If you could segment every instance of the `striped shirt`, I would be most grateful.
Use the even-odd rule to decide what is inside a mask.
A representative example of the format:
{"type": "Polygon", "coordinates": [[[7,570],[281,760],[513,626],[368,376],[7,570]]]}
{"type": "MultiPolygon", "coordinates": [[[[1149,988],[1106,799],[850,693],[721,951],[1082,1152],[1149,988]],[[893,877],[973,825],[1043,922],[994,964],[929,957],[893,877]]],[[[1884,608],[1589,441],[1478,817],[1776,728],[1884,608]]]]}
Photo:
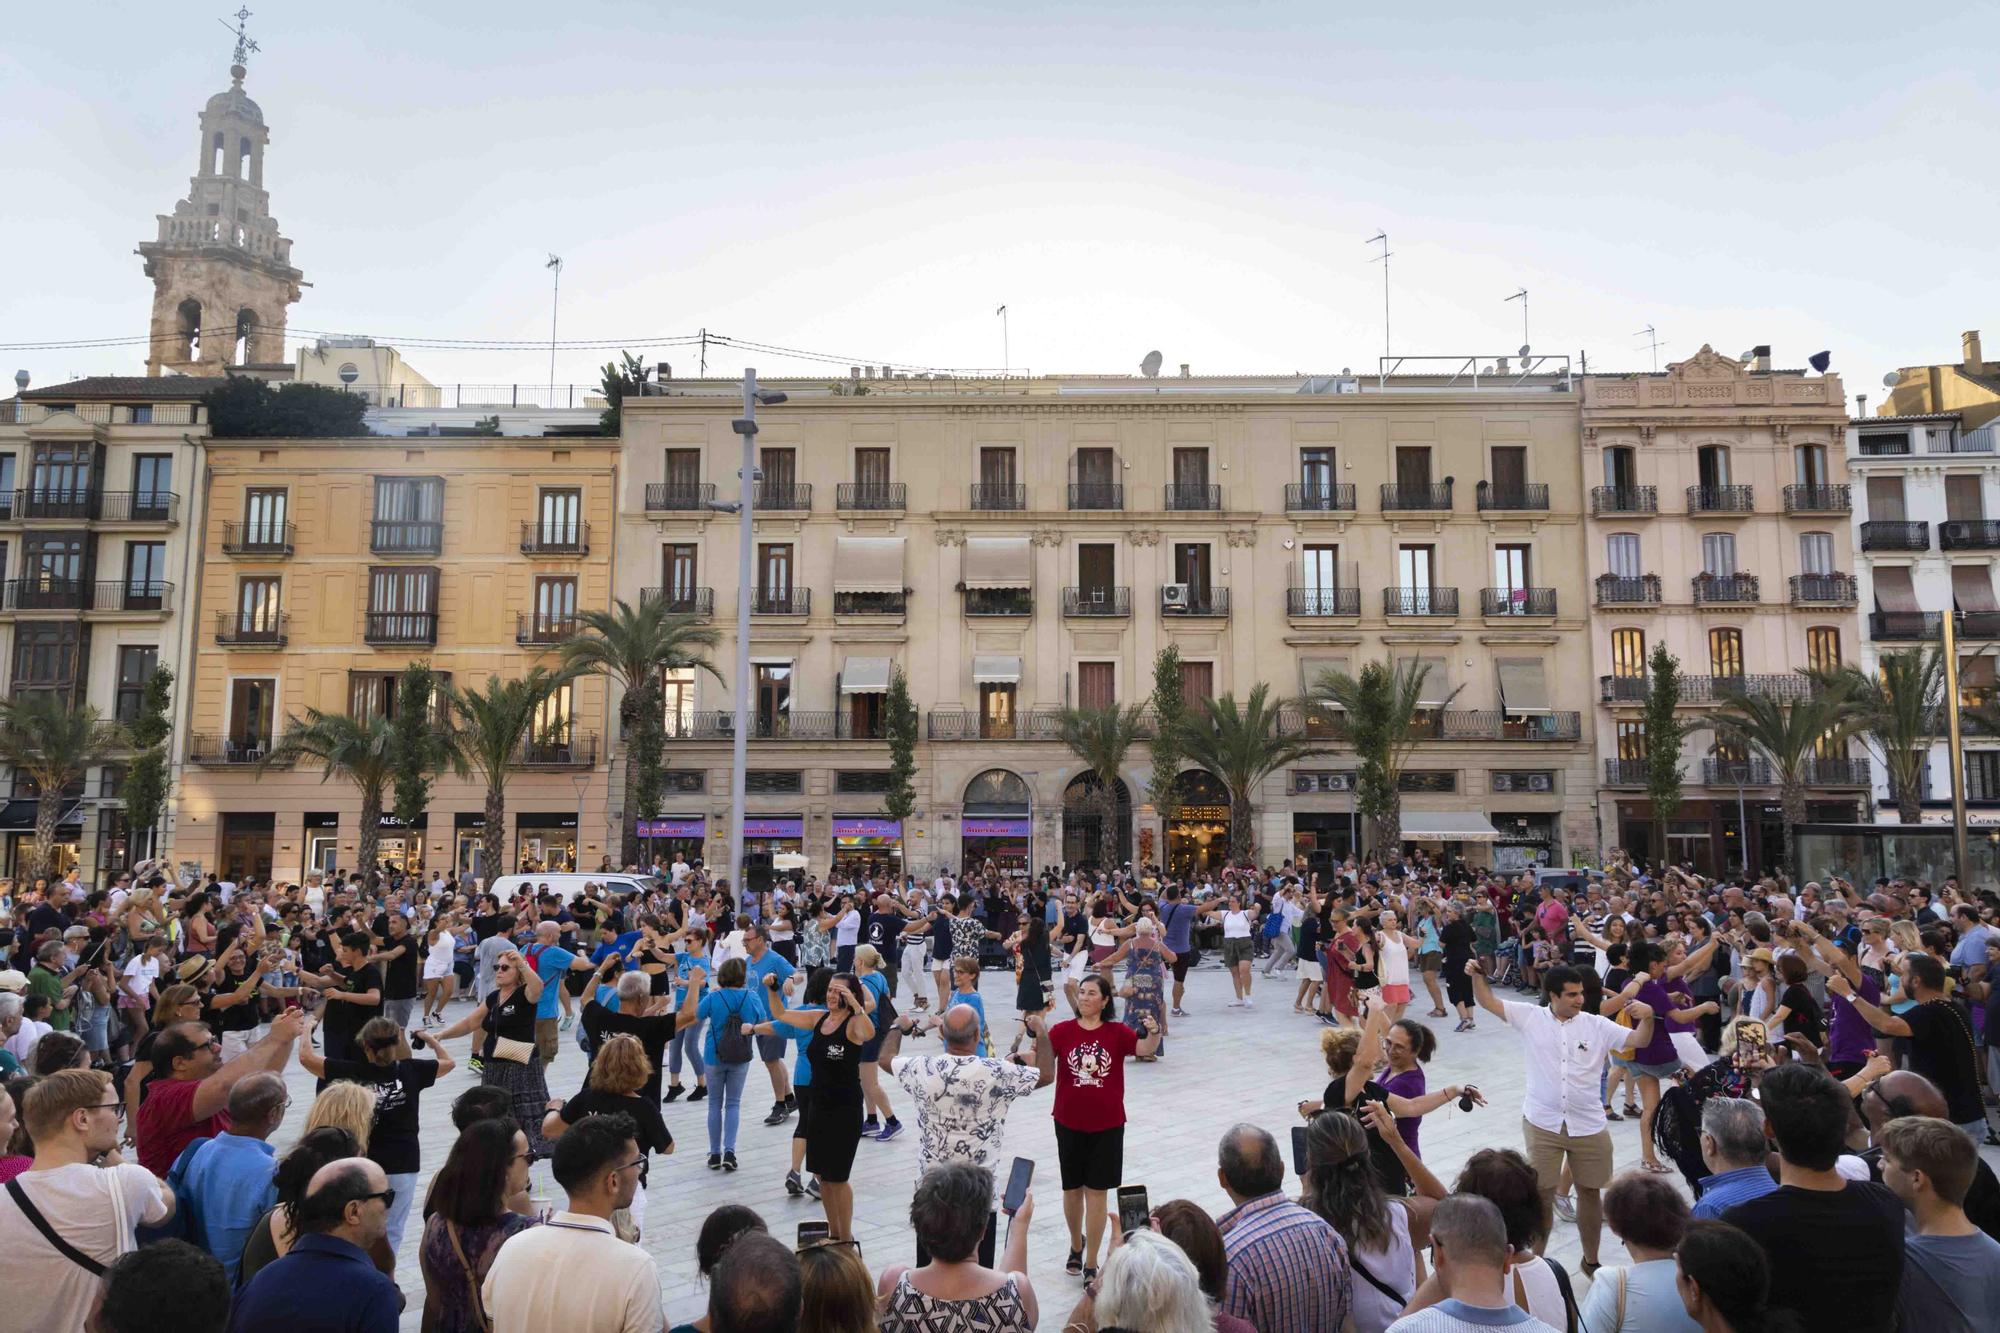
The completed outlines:
{"type": "Polygon", "coordinates": [[[1224,1239],[1228,1268],[1222,1311],[1249,1321],[1261,1333],[1312,1333],[1341,1328],[1351,1311],[1352,1277],[1345,1241],[1328,1223],[1278,1192],[1250,1200],[1217,1220],[1224,1239]]]}

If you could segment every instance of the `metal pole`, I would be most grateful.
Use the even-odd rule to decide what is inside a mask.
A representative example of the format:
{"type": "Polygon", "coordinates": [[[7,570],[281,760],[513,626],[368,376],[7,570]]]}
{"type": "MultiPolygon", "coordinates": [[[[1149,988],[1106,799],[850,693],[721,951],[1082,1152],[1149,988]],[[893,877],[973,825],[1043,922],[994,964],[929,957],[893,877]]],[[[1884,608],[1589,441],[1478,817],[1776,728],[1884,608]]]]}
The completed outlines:
{"type": "MultiPolygon", "coordinates": [[[[1750,876],[1750,868],[1748,862],[1748,831],[1745,798],[1745,788],[1740,777],[1738,784],[1739,812],[1739,860],[1741,871],[1747,880],[1750,876]]],[[[1744,771],[1739,769],[1740,774],[1744,771]]]]}
{"type": "Polygon", "coordinates": [[[1969,891],[1970,873],[1960,709],[1959,680],[1956,641],[1956,611],[1942,613],[1942,651],[1944,655],[1951,809],[1955,863],[1962,892],[1969,891]]]}
{"type": "Polygon", "coordinates": [[[740,896],[745,820],[747,745],[749,726],[750,663],[749,658],[753,565],[753,520],[756,471],[755,454],[756,370],[746,367],[743,380],[743,420],[741,424],[738,595],[731,782],[731,841],[728,858],[731,891],[740,896]]]}
{"type": "Polygon", "coordinates": [[[549,407],[554,408],[553,387],[554,389],[560,275],[562,264],[561,258],[552,254],[546,266],[554,272],[552,295],[550,366],[549,373],[549,396],[547,403],[549,407]]]}

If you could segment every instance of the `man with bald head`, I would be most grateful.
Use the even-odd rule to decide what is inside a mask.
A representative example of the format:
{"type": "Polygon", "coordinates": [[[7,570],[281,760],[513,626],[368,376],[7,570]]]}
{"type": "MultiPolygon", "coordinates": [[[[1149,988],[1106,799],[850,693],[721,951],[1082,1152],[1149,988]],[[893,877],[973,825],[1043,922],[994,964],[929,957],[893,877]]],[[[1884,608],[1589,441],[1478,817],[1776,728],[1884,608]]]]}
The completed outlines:
{"type": "Polygon", "coordinates": [[[366,1250],[386,1236],[388,1211],[394,1195],[380,1166],[364,1158],[344,1158],[324,1165],[312,1178],[294,1220],[299,1234],[286,1255],[265,1266],[240,1292],[228,1329],[233,1333],[283,1328],[288,1333],[396,1333],[403,1299],[394,1282],[376,1269],[366,1250]]]}
{"type": "MultiPolygon", "coordinates": [[[[1935,1085],[1921,1075],[1908,1071],[1892,1071],[1865,1088],[1856,1100],[1873,1145],[1860,1154],[1875,1180],[1882,1180],[1882,1144],[1884,1129],[1895,1120],[1913,1116],[1946,1119],[1947,1100],[1935,1085]]],[[[2000,1241],[2000,1180],[1983,1157],[1976,1158],[1973,1178],[1962,1205],[1968,1219],[1989,1236],[2000,1241]]]]}
{"type": "Polygon", "coordinates": [[[536,942],[524,951],[525,960],[541,980],[543,987],[536,1009],[535,1040],[545,1069],[552,1066],[560,1046],[560,1011],[563,1004],[561,979],[571,971],[589,972],[595,969],[588,957],[560,947],[561,928],[555,921],[542,921],[536,928],[536,942]]]}
{"type": "MultiPolygon", "coordinates": [[[[1005,1117],[1012,1101],[1055,1081],[1055,1057],[1043,1018],[1031,1014],[1025,1021],[1036,1042],[1033,1065],[1018,1055],[1005,1060],[977,1054],[982,1024],[978,1012],[968,1005],[954,1004],[932,1022],[946,1045],[943,1053],[900,1058],[900,1040],[916,1029],[916,1020],[908,1013],[901,1014],[882,1042],[878,1063],[910,1094],[915,1103],[920,1150],[917,1178],[936,1165],[963,1163],[987,1169],[998,1184],[1007,1178],[1011,1162],[1002,1152],[1005,1117]]],[[[991,1215],[980,1248],[980,1262],[990,1268],[994,1260],[998,1215],[991,1215]]],[[[920,1239],[916,1253],[919,1267],[930,1260],[920,1239]]]]}

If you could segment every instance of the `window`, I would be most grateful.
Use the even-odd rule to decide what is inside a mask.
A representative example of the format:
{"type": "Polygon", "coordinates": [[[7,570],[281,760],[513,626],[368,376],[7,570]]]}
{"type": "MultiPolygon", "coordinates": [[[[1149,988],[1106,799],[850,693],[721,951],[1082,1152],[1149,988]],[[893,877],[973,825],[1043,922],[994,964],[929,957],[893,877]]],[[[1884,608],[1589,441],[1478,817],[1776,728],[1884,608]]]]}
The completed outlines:
{"type": "Polygon", "coordinates": [[[16,459],[13,453],[0,454],[0,519],[8,519],[13,516],[16,479],[16,459]]]}
{"type": "Polygon", "coordinates": [[[793,669],[791,662],[753,664],[753,685],[756,715],[756,735],[782,735],[788,729],[793,669]]]}
{"type": "Polygon", "coordinates": [[[570,746],[573,721],[573,686],[569,683],[564,683],[551,692],[537,705],[531,725],[528,741],[532,757],[551,758],[556,751],[570,746]]]}
{"type": "Polygon", "coordinates": [[[162,514],[167,509],[172,492],[172,455],[139,455],[134,458],[134,470],[132,511],[135,518],[162,514]]]}
{"type": "Polygon", "coordinates": [[[1526,449],[1520,446],[1495,446],[1490,449],[1491,490],[1497,497],[1516,497],[1523,495],[1527,484],[1526,449]]]}
{"type": "Polygon", "coordinates": [[[1708,638],[1710,658],[1711,675],[1720,678],[1737,678],[1743,675],[1743,652],[1741,631],[1734,628],[1718,628],[1710,631],[1708,638]]]}
{"type": "Polygon", "coordinates": [[[979,471],[980,483],[985,486],[1014,486],[1016,478],[1016,451],[1010,447],[982,447],[979,452],[979,471]]]}
{"type": "Polygon", "coordinates": [[[237,599],[235,632],[239,639],[276,639],[281,629],[281,581],[279,577],[256,576],[239,578],[237,599]]]}
{"type": "Polygon", "coordinates": [[[1402,446],[1395,450],[1395,465],[1396,483],[1399,488],[1427,489],[1431,482],[1431,450],[1427,447],[1416,447],[1402,446]]]}
{"type": "Polygon", "coordinates": [[[891,775],[888,770],[837,770],[835,774],[835,790],[837,794],[885,794],[889,789],[891,775]]]}
{"type": "Polygon", "coordinates": [[[36,591],[46,593],[72,592],[81,585],[85,537],[79,534],[53,533],[32,533],[24,536],[22,578],[36,591]]]}
{"type": "Polygon", "coordinates": [[[1829,484],[1828,460],[1826,446],[1818,444],[1800,445],[1794,449],[1795,463],[1795,480],[1799,485],[1824,486],[1829,484]]]}
{"type": "MultiPolygon", "coordinates": [[[[400,673],[392,671],[354,671],[349,673],[349,714],[359,721],[366,722],[377,717],[392,719],[396,716],[400,673]]],[[[450,681],[450,672],[434,672],[439,681],[450,681]]]]}
{"type": "Polygon", "coordinates": [[[1613,577],[1621,579],[1637,579],[1642,577],[1640,542],[1638,534],[1618,533],[1607,536],[1607,557],[1608,571],[1613,577]]]}
{"type": "Polygon", "coordinates": [[[30,487],[33,499],[52,506],[82,505],[91,487],[93,447],[87,444],[48,444],[36,446],[32,457],[30,487]]]}
{"type": "Polygon", "coordinates": [[[1632,628],[1612,630],[1611,639],[1611,657],[1614,677],[1639,678],[1644,676],[1647,672],[1645,635],[1643,630],[1632,628]]]}
{"type": "Polygon", "coordinates": [[[1173,548],[1173,582],[1188,585],[1190,605],[1199,606],[1209,602],[1212,593],[1211,570],[1211,549],[1206,543],[1176,543],[1173,548]]]}
{"type": "Polygon", "coordinates": [[[124,604],[127,609],[160,609],[165,595],[165,544],[161,542],[133,542],[126,545],[124,604]]]}
{"type": "Polygon", "coordinates": [[[891,481],[891,451],[886,448],[855,448],[854,455],[854,480],[864,490],[877,490],[887,487],[891,481]]]}
{"type": "Polygon", "coordinates": [[[1199,701],[1213,696],[1215,690],[1214,663],[1206,661],[1184,661],[1181,665],[1181,687],[1183,700],[1193,707],[1199,701]]]}
{"type": "Polygon", "coordinates": [[[1728,533],[1711,533],[1702,535],[1703,572],[1711,576],[1721,578],[1733,578],[1738,572],[1734,534],[1728,533]]]}
{"type": "Polygon", "coordinates": [[[245,502],[244,542],[250,546],[282,546],[286,540],[287,490],[275,488],[252,488],[246,491],[245,502]]]}
{"type": "Polygon", "coordinates": [[[1014,683],[980,685],[980,709],[981,737],[1012,737],[1014,726],[1016,687],[1014,683]]]}
{"type": "Polygon", "coordinates": [[[696,770],[669,770],[661,773],[663,791],[678,794],[701,794],[706,790],[705,771],[696,770]]]}
{"type": "Polygon", "coordinates": [[[698,548],[694,543],[672,543],[662,547],[664,594],[675,610],[691,610],[697,596],[698,548]]]}
{"type": "Polygon", "coordinates": [[[773,490],[786,490],[797,483],[796,450],[788,447],[772,447],[759,449],[759,468],[762,474],[762,485],[773,490]]]}
{"type": "Polygon", "coordinates": [[[1834,627],[1814,627],[1808,629],[1806,635],[1808,668],[1814,671],[1832,671],[1842,664],[1840,630],[1834,627]]]}
{"type": "Polygon", "coordinates": [[[689,736],[693,733],[695,700],[695,673],[693,668],[677,668],[664,673],[662,679],[664,728],[668,736],[689,736]]]}
{"type": "Polygon", "coordinates": [[[1621,493],[1630,491],[1636,487],[1636,467],[1634,450],[1628,446],[1614,446],[1604,449],[1604,480],[1606,485],[1621,493]]]}
{"type": "Polygon", "coordinates": [[[1455,771],[1421,771],[1404,770],[1399,774],[1398,791],[1406,793],[1453,793],[1457,787],[1455,771]]]}
{"type": "Polygon", "coordinates": [[[1873,521],[1898,522],[1906,521],[1904,480],[1901,475],[1889,476],[1869,476],[1866,483],[1867,517],[1873,521]]]}
{"type": "Polygon", "coordinates": [[[1109,599],[1116,582],[1115,565],[1115,547],[1108,543],[1082,543],[1077,547],[1078,571],[1078,585],[1082,601],[1099,603],[1109,599]]]}
{"type": "Polygon", "coordinates": [[[537,577],[534,588],[534,630],[538,637],[562,637],[572,632],[577,608],[577,579],[573,576],[537,577]]]}
{"type": "Polygon", "coordinates": [[[58,692],[69,695],[74,692],[81,627],[73,622],[20,622],[14,627],[14,666],[12,676],[13,695],[17,698],[30,692],[58,692]]]}
{"type": "Polygon", "coordinates": [[[1697,452],[1698,483],[1704,489],[1730,486],[1730,455],[1727,446],[1709,445],[1700,447],[1697,452]]]}
{"type": "Polygon", "coordinates": [[[443,480],[439,478],[379,477],[375,479],[375,498],[374,519],[383,522],[435,522],[441,519],[443,480]]]}
{"type": "Polygon", "coordinates": [[[1530,547],[1522,544],[1497,545],[1494,549],[1494,587],[1509,594],[1524,593],[1530,585],[1530,547]]]}
{"type": "Polygon", "coordinates": [[[114,717],[121,725],[130,726],[138,719],[143,703],[145,687],[157,668],[158,648],[150,645],[127,645],[119,647],[118,654],[114,717]]]}
{"type": "Polygon", "coordinates": [[[788,610],[792,599],[793,577],[793,547],[789,544],[767,544],[758,546],[758,570],[757,601],[764,609],[782,612],[788,610]]]}
{"type": "Polygon", "coordinates": [[[1399,595],[1397,609],[1401,614],[1431,614],[1434,583],[1434,548],[1430,546],[1401,546],[1397,554],[1397,588],[1399,595]]]}
{"type": "Polygon", "coordinates": [[[677,494],[692,493],[701,483],[701,453],[700,449],[671,448],[664,450],[664,480],[671,492],[677,494]]]}
{"type": "Polygon", "coordinates": [[[540,490],[537,544],[543,547],[577,547],[581,539],[581,490],[576,488],[552,488],[540,490]]]}
{"type": "Polygon", "coordinates": [[[230,682],[229,727],[228,739],[232,747],[241,750],[267,750],[273,738],[276,713],[277,680],[268,678],[235,679],[230,682]]]}
{"type": "Polygon", "coordinates": [[[1945,479],[1946,521],[1978,521],[1984,519],[1981,476],[1974,475],[1947,475],[1945,479]]]}
{"type": "Polygon", "coordinates": [[[1801,572],[1807,575],[1829,575],[1834,573],[1833,538],[1830,533],[1818,532],[1802,533],[1799,537],[1801,572]]]}
{"type": "Polygon", "coordinates": [[[797,770],[748,770],[746,774],[746,792],[750,794],[780,795],[803,793],[803,774],[797,770]]]}
{"type": "Polygon", "coordinates": [[[1625,721],[1616,724],[1615,741],[1618,759],[1626,761],[1645,760],[1648,756],[1647,743],[1643,722],[1625,721]]]}
{"type": "Polygon", "coordinates": [[[1324,497],[1331,494],[1336,474],[1336,450],[1324,447],[1301,448],[1299,453],[1301,485],[1308,497],[1324,497]]]}
{"type": "Polygon", "coordinates": [[[421,641],[434,637],[436,625],[437,570],[429,567],[379,567],[371,570],[368,611],[370,636],[379,639],[421,641]]]}
{"type": "Polygon", "coordinates": [[[1114,707],[1117,701],[1116,686],[1116,662],[1079,662],[1077,668],[1078,706],[1085,709],[1104,709],[1114,707]]]}
{"type": "Polygon", "coordinates": [[[1118,484],[1114,451],[1107,447],[1083,447],[1076,451],[1074,463],[1076,484],[1088,492],[1098,493],[1118,484]]]}

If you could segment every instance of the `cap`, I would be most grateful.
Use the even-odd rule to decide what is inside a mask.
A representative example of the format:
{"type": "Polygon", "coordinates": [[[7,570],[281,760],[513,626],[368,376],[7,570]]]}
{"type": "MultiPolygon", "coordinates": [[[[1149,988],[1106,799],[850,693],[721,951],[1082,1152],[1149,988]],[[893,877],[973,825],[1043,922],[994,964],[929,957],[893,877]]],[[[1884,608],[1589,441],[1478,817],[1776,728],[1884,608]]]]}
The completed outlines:
{"type": "Polygon", "coordinates": [[[0,991],[19,993],[25,992],[28,982],[27,977],[17,969],[8,969],[0,972],[0,991]]]}

